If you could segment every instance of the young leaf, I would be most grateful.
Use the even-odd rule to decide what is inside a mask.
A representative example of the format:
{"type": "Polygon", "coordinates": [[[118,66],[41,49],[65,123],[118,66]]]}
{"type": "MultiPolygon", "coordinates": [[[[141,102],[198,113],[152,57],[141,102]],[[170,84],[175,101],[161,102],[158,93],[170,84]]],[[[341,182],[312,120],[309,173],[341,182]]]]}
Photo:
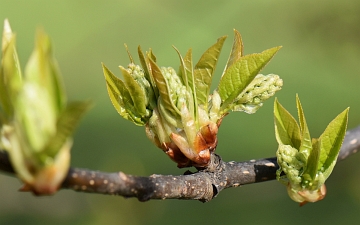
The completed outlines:
{"type": "Polygon", "coordinates": [[[307,173],[310,176],[311,180],[315,180],[317,172],[318,172],[319,160],[321,151],[320,146],[318,139],[314,139],[312,146],[312,148],[306,164],[306,168],[304,172],[304,176],[305,178],[307,173]]]}
{"type": "Polygon", "coordinates": [[[230,67],[243,56],[243,44],[242,39],[240,33],[236,30],[234,28],[234,37],[232,49],[223,73],[225,73],[226,69],[230,67]]]}
{"type": "Polygon", "coordinates": [[[125,84],[130,95],[135,108],[138,114],[142,117],[144,117],[146,114],[146,107],[145,98],[146,98],[145,94],[143,90],[140,86],[133,78],[129,73],[124,67],[120,66],[120,69],[123,75],[125,84]]]}
{"type": "Polygon", "coordinates": [[[180,61],[180,69],[179,74],[182,79],[182,80],[184,84],[188,89],[189,85],[188,73],[193,71],[192,70],[192,69],[187,68],[187,66],[184,61],[184,60],[179,51],[174,45],[173,47],[177,53],[179,57],[180,61]]]}
{"type": "Polygon", "coordinates": [[[165,121],[166,121],[173,126],[177,128],[182,129],[183,127],[180,120],[179,121],[179,117],[176,113],[175,115],[170,111],[166,108],[161,96],[160,96],[158,100],[158,107],[159,113],[165,121]]]}
{"type": "MultiPolygon", "coordinates": [[[[23,180],[29,181],[33,181],[33,174],[29,170],[28,166],[29,162],[34,159],[29,157],[25,157],[26,154],[24,154],[24,148],[29,148],[27,147],[29,146],[24,146],[24,135],[19,134],[22,132],[18,129],[13,129],[13,127],[6,127],[6,130],[4,130],[6,133],[7,139],[11,145],[11,149],[7,149],[9,150],[11,164],[15,170],[17,175],[18,176],[23,180]]],[[[30,150],[26,149],[25,152],[30,152],[30,150]]]]}
{"type": "Polygon", "coordinates": [[[127,52],[129,59],[131,63],[134,63],[134,61],[132,56],[128,48],[127,44],[124,44],[124,46],[127,52]]]}
{"type": "Polygon", "coordinates": [[[154,80],[159,91],[160,96],[161,96],[166,108],[175,115],[178,114],[180,115],[180,112],[171,100],[170,95],[169,87],[165,78],[160,69],[153,60],[154,59],[147,58],[149,59],[149,63],[152,73],[154,80]]]}
{"type": "Polygon", "coordinates": [[[197,108],[197,104],[196,89],[194,85],[195,84],[193,72],[192,63],[192,52],[190,48],[186,54],[185,58],[182,58],[182,57],[179,51],[174,47],[178,54],[180,59],[181,64],[180,65],[180,70],[182,77],[184,83],[188,91],[190,89],[193,96],[194,101],[189,102],[191,98],[187,99],[189,100],[188,104],[192,104],[193,105],[189,105],[189,110],[193,112],[194,112],[194,117],[195,121],[197,121],[198,115],[197,108]]]}
{"type": "MultiPolygon", "coordinates": [[[[308,157],[312,148],[312,143],[309,130],[307,125],[303,110],[300,100],[298,95],[296,95],[296,102],[298,111],[298,115],[300,123],[301,137],[301,144],[299,150],[299,152],[304,153],[308,157]]],[[[318,153],[313,153],[316,154],[318,153]]]]}
{"type": "Polygon", "coordinates": [[[211,83],[213,74],[215,70],[218,59],[223,45],[226,38],[226,36],[222,36],[224,37],[219,38],[216,44],[215,44],[208,49],[206,51],[201,57],[197,64],[195,65],[194,72],[195,82],[196,96],[199,104],[203,104],[206,109],[208,102],[208,97],[210,90],[211,83]]]}
{"type": "Polygon", "coordinates": [[[3,45],[2,57],[0,67],[0,105],[6,119],[9,121],[13,114],[13,103],[20,88],[22,83],[22,79],[21,75],[20,66],[17,55],[15,47],[15,36],[12,36],[10,40],[4,44],[3,45]]]}
{"type": "MultiPolygon", "coordinates": [[[[156,85],[153,77],[151,72],[151,68],[149,62],[145,56],[144,55],[142,51],[140,46],[138,46],[138,53],[141,65],[145,73],[145,77],[150,83],[156,98],[157,99],[159,95],[158,90],[156,87],[156,85]]],[[[154,57],[155,59],[155,56],[154,57]]]]}
{"type": "Polygon", "coordinates": [[[36,36],[36,44],[31,56],[26,66],[25,71],[25,76],[26,82],[34,82],[46,88],[48,93],[53,99],[51,103],[51,106],[55,112],[59,112],[63,110],[66,104],[65,90],[61,81],[60,77],[60,73],[58,68],[57,63],[52,53],[52,49],[51,45],[50,38],[42,29],[38,29],[36,36]]]}
{"type": "Polygon", "coordinates": [[[188,83],[188,84],[195,96],[196,96],[196,90],[194,76],[193,66],[192,57],[192,49],[189,49],[186,54],[184,58],[184,61],[186,72],[188,83]]]}
{"type": "Polygon", "coordinates": [[[104,76],[105,76],[106,84],[109,96],[112,103],[114,107],[121,116],[126,119],[136,124],[137,125],[142,126],[145,124],[140,118],[135,115],[134,114],[135,108],[128,90],[127,89],[123,81],[118,78],[103,64],[102,64],[104,76]]]}
{"type": "Polygon", "coordinates": [[[319,167],[318,169],[322,171],[324,175],[325,179],[331,174],[332,170],[335,165],[339,151],[343,141],[346,131],[348,118],[348,114],[349,108],[347,108],[341,113],[332,121],[330,123],[322,134],[319,139],[321,151],[319,167]]]}
{"type": "Polygon", "coordinates": [[[275,47],[270,49],[266,50],[261,53],[257,53],[244,56],[230,66],[225,72],[221,79],[217,89],[223,102],[222,107],[221,105],[222,110],[227,109],[228,104],[232,103],[235,99],[246,87],[255,77],[259,72],[272,58],[275,54],[281,47],[275,47]]]}
{"type": "Polygon", "coordinates": [[[14,95],[17,90],[21,87],[22,83],[22,75],[20,67],[20,63],[18,57],[16,49],[16,36],[12,31],[9,23],[7,19],[5,19],[2,40],[2,55],[0,69],[0,84],[5,87],[0,89],[1,94],[0,99],[3,95],[3,91],[9,89],[10,89],[10,93],[4,95],[14,95]]]}
{"type": "Polygon", "coordinates": [[[63,113],[61,113],[59,118],[58,118],[56,134],[51,138],[49,140],[47,146],[43,150],[44,154],[49,157],[55,157],[60,149],[64,145],[68,138],[70,138],[79,122],[81,118],[90,107],[92,103],[88,102],[74,102],[69,104],[68,104],[63,113]]]}
{"type": "Polygon", "coordinates": [[[275,99],[274,106],[275,126],[275,130],[276,138],[279,144],[287,145],[291,145],[293,147],[297,149],[299,149],[301,138],[300,133],[300,129],[296,121],[288,111],[279,103],[277,99],[275,99]]]}

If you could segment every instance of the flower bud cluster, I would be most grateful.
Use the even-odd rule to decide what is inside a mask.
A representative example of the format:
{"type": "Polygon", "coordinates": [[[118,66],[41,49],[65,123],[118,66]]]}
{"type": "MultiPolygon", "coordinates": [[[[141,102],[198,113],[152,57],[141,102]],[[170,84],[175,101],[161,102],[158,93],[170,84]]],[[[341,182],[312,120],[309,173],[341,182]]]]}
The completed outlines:
{"type": "MultiPolygon", "coordinates": [[[[278,170],[278,173],[284,171],[285,175],[286,173],[289,180],[290,179],[294,182],[292,183],[299,185],[301,182],[301,176],[300,171],[303,171],[304,163],[300,159],[298,150],[289,145],[280,145],[276,154],[279,164],[279,165],[282,169],[282,171],[278,170]]],[[[280,174],[277,175],[280,176],[280,174]]]]}
{"type": "Polygon", "coordinates": [[[255,78],[237,98],[235,102],[234,101],[234,106],[232,110],[237,111],[243,111],[249,114],[255,113],[263,104],[263,102],[273,96],[275,92],[281,90],[283,83],[282,79],[278,75],[272,74],[266,75],[258,74],[255,78]]]}
{"type": "Polygon", "coordinates": [[[304,174],[307,157],[300,152],[296,149],[289,145],[280,145],[276,153],[277,158],[279,165],[281,169],[277,171],[277,176],[280,182],[281,182],[287,186],[287,191],[290,198],[295,201],[300,203],[302,205],[308,202],[315,202],[320,200],[324,198],[326,194],[325,179],[322,172],[318,171],[314,180],[308,174],[304,174]],[[287,174],[283,177],[282,174],[287,174]]]}
{"type": "Polygon", "coordinates": [[[170,97],[175,106],[176,106],[180,111],[183,104],[186,104],[187,92],[186,87],[183,83],[180,78],[172,67],[161,67],[161,71],[167,81],[167,82],[169,89],[170,97]]]}

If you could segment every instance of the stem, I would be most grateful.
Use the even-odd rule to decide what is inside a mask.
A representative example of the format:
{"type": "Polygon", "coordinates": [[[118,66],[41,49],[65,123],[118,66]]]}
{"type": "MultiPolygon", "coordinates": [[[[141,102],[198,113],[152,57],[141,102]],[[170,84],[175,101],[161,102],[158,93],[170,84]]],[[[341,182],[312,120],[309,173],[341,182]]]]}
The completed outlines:
{"type": "MultiPolygon", "coordinates": [[[[122,173],[124,172],[109,173],[78,168],[70,168],[67,176],[61,186],[64,189],[71,189],[75,191],[101,194],[120,195],[124,197],[135,197],[142,201],[146,201],[152,199],[177,199],[198,200],[206,202],[217,196],[219,192],[226,188],[236,187],[242,185],[255,183],[272,180],[276,179],[276,171],[278,168],[276,157],[264,159],[253,160],[242,162],[225,162],[221,160],[220,155],[212,154],[210,166],[195,173],[188,173],[184,175],[152,175],[148,177],[135,176],[122,173]]],[[[360,125],[357,128],[347,131],[343,144],[338,157],[338,162],[357,152],[360,145],[360,125]]],[[[14,175],[15,173],[6,151],[0,151],[0,171],[6,172],[14,175]]]]}

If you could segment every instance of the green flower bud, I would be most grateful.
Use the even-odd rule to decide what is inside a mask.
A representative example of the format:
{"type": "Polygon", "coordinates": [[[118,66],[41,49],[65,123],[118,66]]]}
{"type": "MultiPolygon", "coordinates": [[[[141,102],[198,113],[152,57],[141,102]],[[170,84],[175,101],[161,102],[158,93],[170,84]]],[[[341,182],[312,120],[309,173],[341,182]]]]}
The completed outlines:
{"type": "Polygon", "coordinates": [[[280,177],[281,172],[284,171],[284,172],[287,176],[286,178],[292,183],[296,184],[300,184],[301,180],[300,173],[299,171],[303,170],[304,162],[300,161],[298,155],[299,154],[298,150],[289,145],[279,145],[278,152],[277,150],[276,154],[280,168],[281,167],[282,170],[278,170],[277,172],[277,176],[280,177]]]}
{"type": "Polygon", "coordinates": [[[245,89],[236,99],[233,104],[232,111],[243,111],[249,114],[255,113],[263,104],[263,102],[273,96],[275,92],[280,90],[283,84],[282,80],[278,75],[272,74],[266,75],[258,74],[255,78],[245,89]]]}
{"type": "Polygon", "coordinates": [[[180,110],[181,110],[182,105],[188,100],[187,96],[187,92],[186,88],[183,84],[175,70],[171,67],[161,67],[161,71],[167,81],[167,83],[169,87],[169,91],[170,97],[174,105],[180,110]]]}

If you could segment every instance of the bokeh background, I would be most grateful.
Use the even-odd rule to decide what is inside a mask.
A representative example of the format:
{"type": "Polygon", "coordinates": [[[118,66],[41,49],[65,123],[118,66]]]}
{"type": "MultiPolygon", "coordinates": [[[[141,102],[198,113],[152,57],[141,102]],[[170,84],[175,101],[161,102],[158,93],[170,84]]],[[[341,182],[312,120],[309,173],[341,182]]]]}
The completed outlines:
{"type": "MultiPolygon", "coordinates": [[[[33,48],[35,29],[40,26],[51,36],[56,56],[59,62],[70,100],[92,99],[95,105],[82,122],[75,135],[75,144],[72,150],[72,166],[112,172],[116,171],[145,176],[153,174],[182,174],[183,172],[146,138],[143,127],[138,127],[118,116],[108,98],[100,62],[104,62],[113,72],[120,76],[117,66],[130,63],[123,45],[126,42],[135,57],[138,44],[145,50],[152,46],[160,65],[177,67],[179,63],[177,55],[171,46],[175,45],[183,54],[192,46],[195,60],[222,35],[230,35],[223,49],[214,83],[218,81],[232,44],[233,27],[242,33],[246,53],[260,52],[273,46],[284,46],[262,73],[278,73],[284,80],[283,90],[276,95],[281,103],[295,115],[295,93],[299,94],[305,111],[312,136],[317,138],[332,119],[350,105],[349,129],[360,124],[360,106],[359,102],[360,76],[360,2],[355,0],[329,1],[318,0],[286,1],[275,0],[271,1],[179,1],[173,0],[133,1],[45,1],[0,0],[0,21],[8,17],[13,29],[17,34],[17,46],[23,68],[33,48]]],[[[14,178],[0,173],[0,224],[189,224],[353,224],[360,220],[360,153],[338,163],[327,183],[328,195],[324,200],[314,204],[308,204],[301,208],[289,199],[284,186],[275,181],[243,186],[226,190],[209,203],[175,200],[140,202],[135,199],[126,199],[119,197],[79,193],[68,190],[62,190],[52,197],[35,197],[30,194],[17,192],[21,182],[14,178]]],[[[226,117],[221,127],[217,152],[227,161],[240,161],[274,156],[277,148],[273,130],[273,97],[255,114],[234,113],[226,117]]]]}

